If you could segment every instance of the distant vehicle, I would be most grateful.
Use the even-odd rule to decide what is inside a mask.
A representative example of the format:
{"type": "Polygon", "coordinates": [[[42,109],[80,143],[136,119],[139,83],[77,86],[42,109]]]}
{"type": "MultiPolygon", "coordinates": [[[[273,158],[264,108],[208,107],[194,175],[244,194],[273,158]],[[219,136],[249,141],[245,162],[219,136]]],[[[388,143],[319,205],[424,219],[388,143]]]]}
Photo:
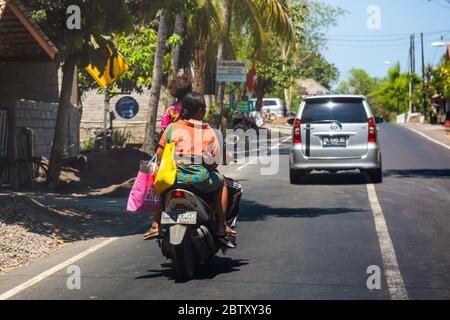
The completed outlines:
{"type": "Polygon", "coordinates": [[[382,118],[375,118],[365,97],[350,95],[320,95],[305,98],[301,104],[296,117],[288,121],[293,127],[293,141],[290,156],[290,180],[292,184],[301,183],[303,177],[314,170],[323,170],[333,172],[358,169],[368,174],[372,183],[382,183],[382,158],[378,135],[377,123],[382,123],[382,118]]]}
{"type": "MultiPolygon", "coordinates": [[[[281,100],[282,99],[274,98],[266,98],[264,99],[263,100],[263,109],[262,107],[263,112],[266,112],[277,117],[284,117],[285,115],[285,108],[281,100]]],[[[249,100],[255,105],[256,103],[256,99],[251,99],[253,100],[249,100]]]]}

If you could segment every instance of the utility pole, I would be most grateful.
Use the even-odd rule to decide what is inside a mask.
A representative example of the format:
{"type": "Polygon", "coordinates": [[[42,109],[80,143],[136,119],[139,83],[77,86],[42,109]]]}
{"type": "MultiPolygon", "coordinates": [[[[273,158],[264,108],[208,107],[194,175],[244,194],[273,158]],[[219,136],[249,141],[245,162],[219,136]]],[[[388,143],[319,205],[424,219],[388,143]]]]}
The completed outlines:
{"type": "Polygon", "coordinates": [[[423,33],[421,33],[421,37],[422,53],[422,63],[423,83],[423,114],[425,118],[426,120],[427,118],[427,105],[426,82],[426,72],[425,67],[424,48],[424,42],[423,33]]]}
{"type": "Polygon", "coordinates": [[[107,142],[108,122],[108,116],[110,116],[110,102],[111,96],[109,92],[109,89],[107,89],[105,93],[104,108],[104,118],[103,137],[103,150],[105,153],[108,149],[107,148],[107,142]]]}
{"type": "Polygon", "coordinates": [[[409,103],[409,113],[412,113],[413,111],[413,105],[412,101],[413,93],[413,36],[411,33],[410,38],[409,57],[409,103]]]}
{"type": "MultiPolygon", "coordinates": [[[[414,34],[412,34],[412,69],[412,73],[415,77],[416,73],[416,48],[415,50],[416,39],[415,41],[416,35],[414,34]]],[[[413,112],[417,112],[417,106],[413,104],[413,112]]],[[[415,89],[415,82],[413,82],[413,93],[415,89]]]]}

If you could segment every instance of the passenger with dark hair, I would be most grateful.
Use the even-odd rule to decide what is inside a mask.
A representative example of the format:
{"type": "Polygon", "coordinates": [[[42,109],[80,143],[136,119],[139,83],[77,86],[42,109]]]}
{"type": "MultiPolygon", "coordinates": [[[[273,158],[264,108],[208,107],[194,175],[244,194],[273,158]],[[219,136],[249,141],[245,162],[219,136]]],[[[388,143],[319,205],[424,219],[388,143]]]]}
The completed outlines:
{"type": "Polygon", "coordinates": [[[218,228],[216,234],[224,246],[228,248],[235,248],[235,246],[230,240],[227,233],[226,210],[221,203],[228,203],[228,194],[224,177],[217,171],[221,157],[218,156],[221,151],[219,140],[214,130],[203,120],[206,114],[206,104],[203,95],[196,93],[189,93],[182,99],[182,105],[181,120],[170,125],[161,137],[157,154],[158,159],[160,161],[168,138],[168,132],[171,131],[171,141],[175,141],[175,157],[177,164],[177,179],[176,183],[188,185],[204,194],[210,194],[213,199],[213,206],[216,210],[218,224],[218,228]],[[200,159],[199,163],[194,159],[200,159]]]}
{"type": "Polygon", "coordinates": [[[183,74],[172,76],[169,81],[168,88],[169,93],[177,100],[174,105],[168,107],[162,117],[161,122],[161,129],[164,131],[170,124],[175,122],[179,120],[182,110],[182,105],[181,101],[186,95],[192,91],[192,81],[190,76],[186,73],[183,74]]]}

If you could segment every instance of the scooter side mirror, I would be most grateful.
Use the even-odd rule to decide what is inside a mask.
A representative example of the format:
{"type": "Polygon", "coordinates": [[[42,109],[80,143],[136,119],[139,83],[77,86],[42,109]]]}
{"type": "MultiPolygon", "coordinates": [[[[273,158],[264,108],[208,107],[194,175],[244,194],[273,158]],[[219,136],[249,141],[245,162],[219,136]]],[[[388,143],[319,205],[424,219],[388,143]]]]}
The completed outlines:
{"type": "Polygon", "coordinates": [[[234,134],[230,134],[224,139],[224,143],[227,145],[235,145],[240,141],[240,137],[239,136],[234,134]]]}
{"type": "Polygon", "coordinates": [[[375,117],[375,121],[377,124],[381,124],[384,123],[384,118],[382,117],[375,117]]]}

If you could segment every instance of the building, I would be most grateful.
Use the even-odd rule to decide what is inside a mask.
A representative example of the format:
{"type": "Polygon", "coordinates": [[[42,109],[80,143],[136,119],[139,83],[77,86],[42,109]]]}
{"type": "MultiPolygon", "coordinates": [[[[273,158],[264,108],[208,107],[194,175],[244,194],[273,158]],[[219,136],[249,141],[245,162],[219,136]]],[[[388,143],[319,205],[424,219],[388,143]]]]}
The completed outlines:
{"type": "MultiPolygon", "coordinates": [[[[49,157],[54,135],[61,80],[59,65],[55,60],[58,54],[58,50],[55,46],[46,36],[27,13],[24,7],[7,0],[0,0],[0,158],[3,164],[19,159],[26,159],[30,157],[49,157]]],[[[68,155],[76,155],[79,151],[79,127],[80,113],[78,107],[73,107],[70,114],[68,139],[66,150],[68,155]]],[[[0,184],[14,184],[14,174],[2,172],[0,184]]],[[[77,100],[75,95],[72,100],[75,106],[77,100]]]]}
{"type": "Polygon", "coordinates": [[[331,91],[313,79],[303,79],[301,80],[296,81],[295,86],[302,96],[302,97],[315,95],[320,94],[325,94],[330,92],[331,91]]]}

